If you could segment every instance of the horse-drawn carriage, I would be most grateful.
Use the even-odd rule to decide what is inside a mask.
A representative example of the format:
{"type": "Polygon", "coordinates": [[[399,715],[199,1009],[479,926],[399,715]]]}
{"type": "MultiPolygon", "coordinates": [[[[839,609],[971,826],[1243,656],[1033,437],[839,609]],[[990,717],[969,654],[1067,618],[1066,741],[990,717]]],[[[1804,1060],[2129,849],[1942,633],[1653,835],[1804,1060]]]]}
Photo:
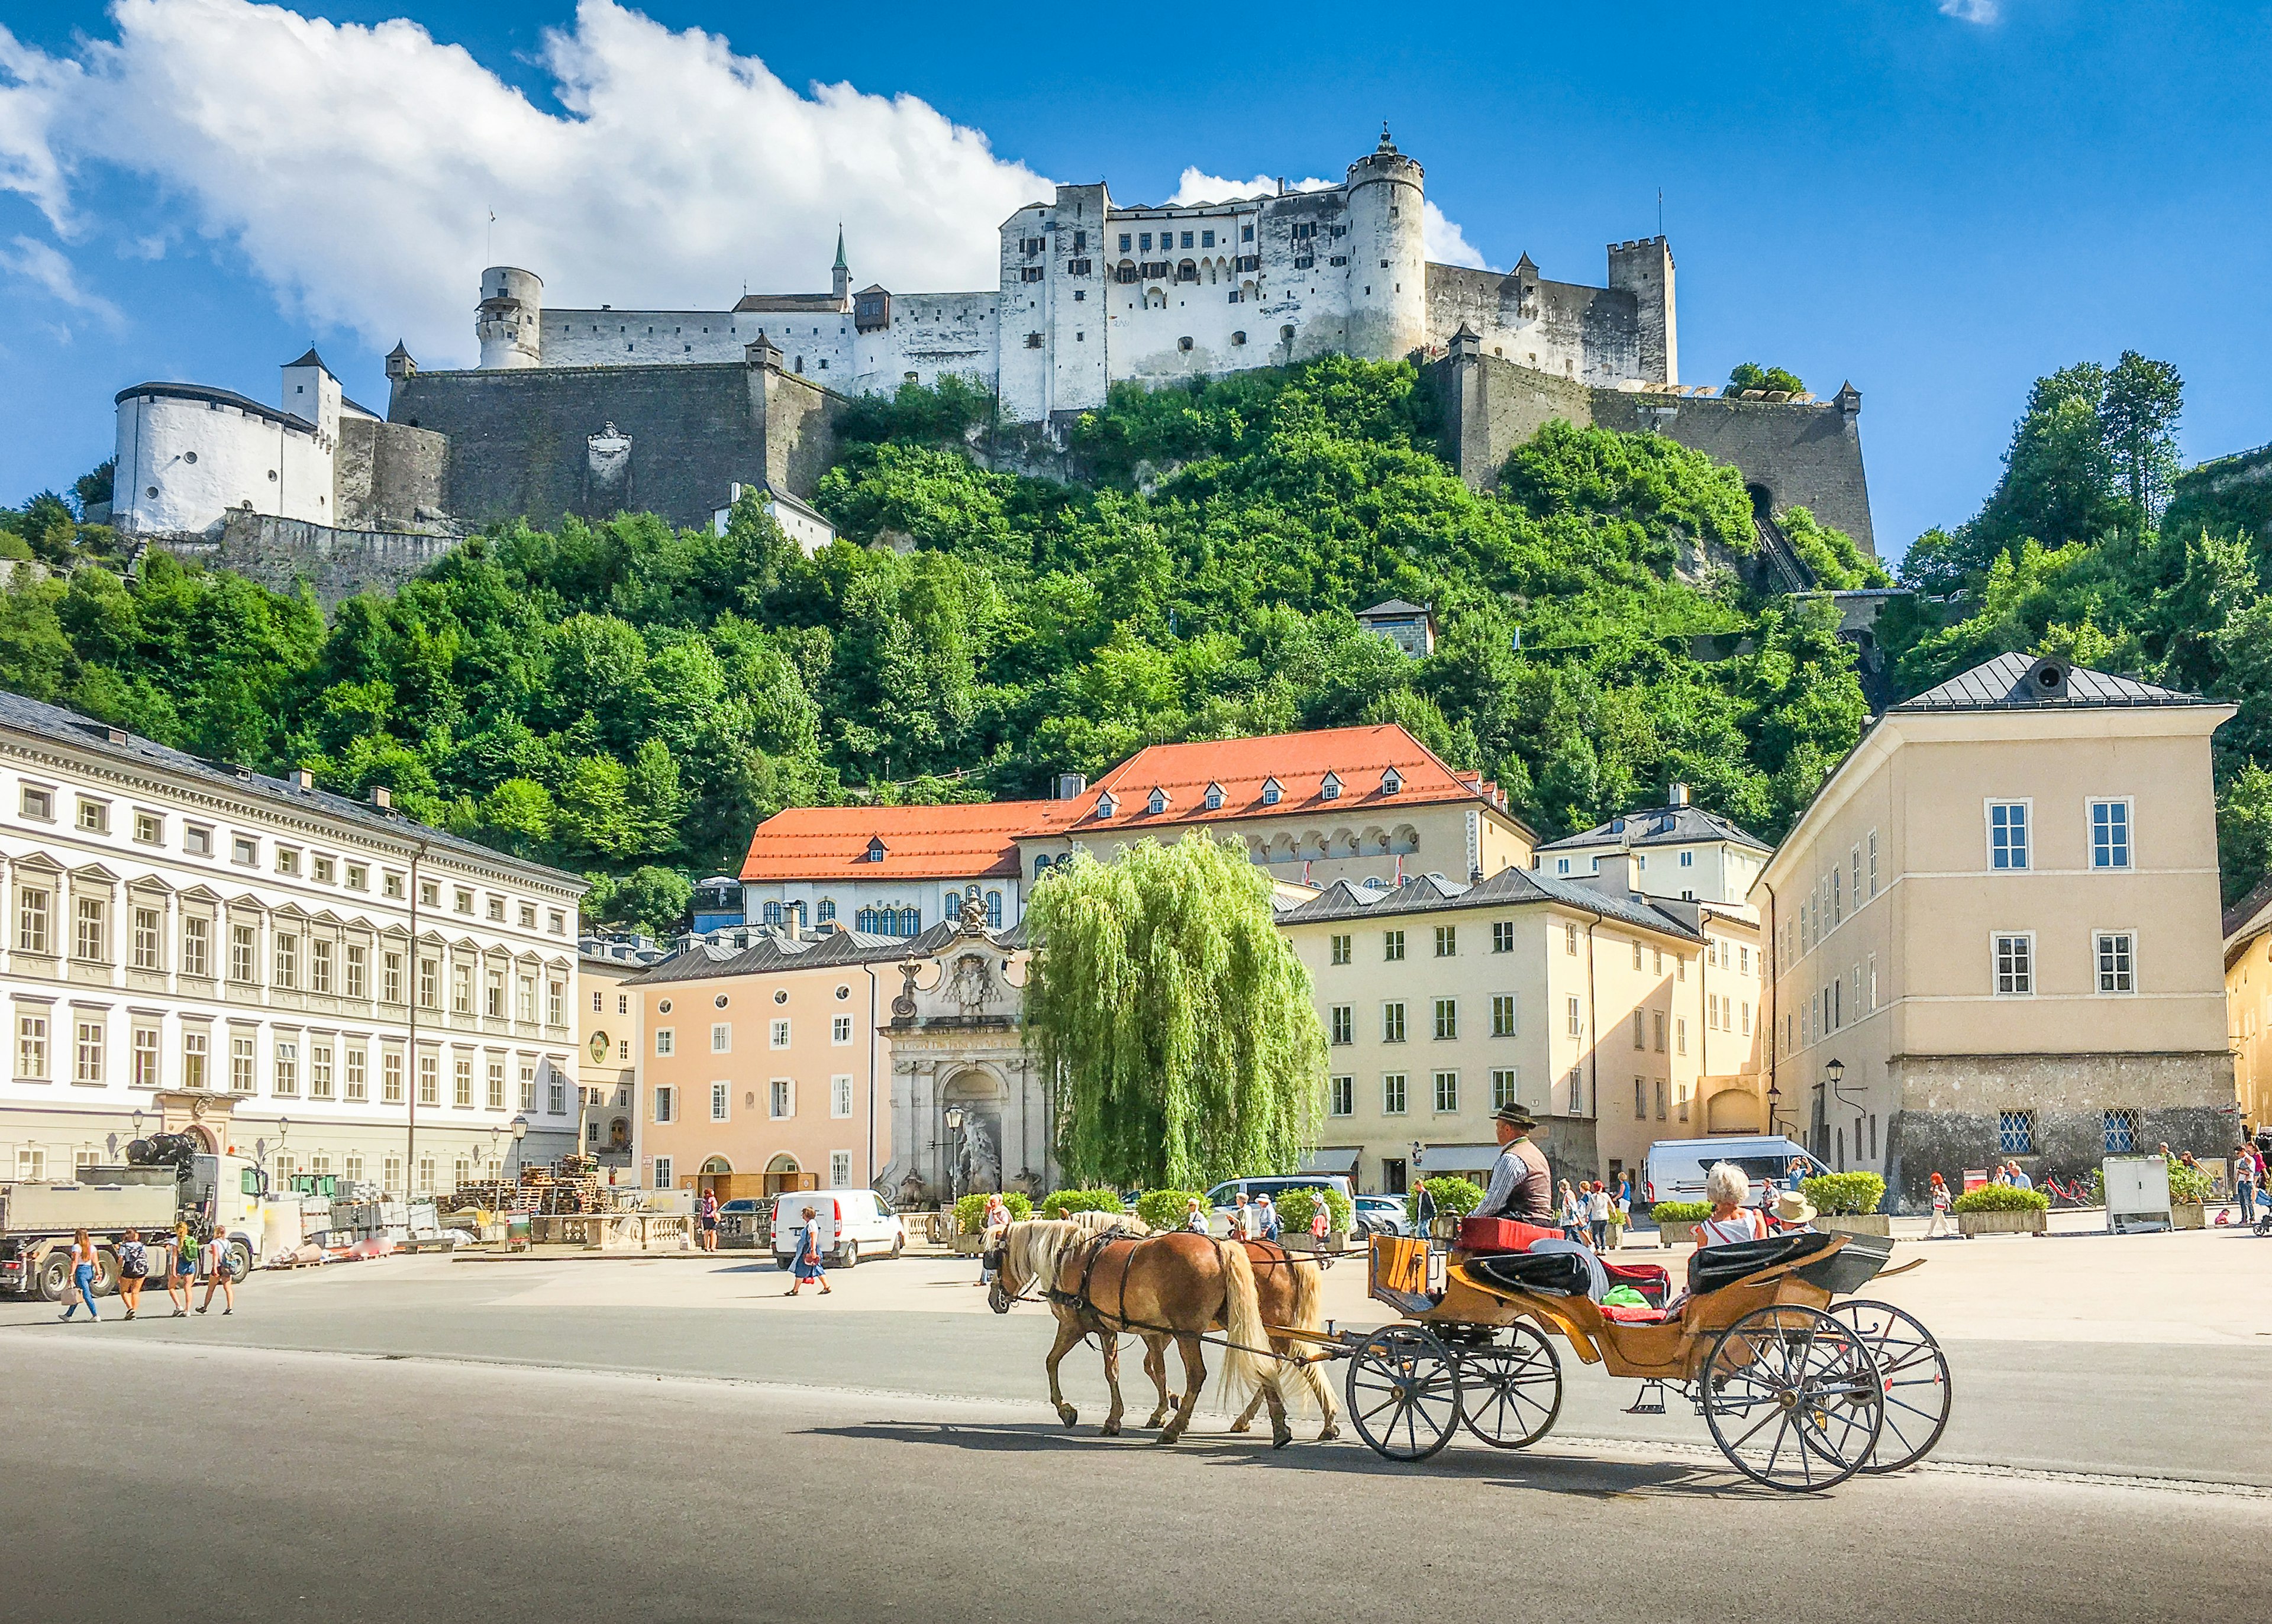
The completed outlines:
{"type": "Polygon", "coordinates": [[[1349,1417],[1371,1448],[1392,1459],[1421,1460],[1441,1449],[1461,1426],[1493,1448],[1520,1448],[1546,1435],[1560,1413],[1563,1367],[1550,1336],[1566,1342],[1581,1361],[1645,1383],[1639,1410],[1661,1409],[1664,1389],[1677,1386],[1704,1418],[1715,1444],[1737,1469],[1768,1486],[1794,1491],[1827,1489],[1859,1471],[1887,1472],[1915,1464],[1937,1443],[1950,1411],[1947,1360],[1927,1329],[1903,1309],[1850,1297],[1884,1269],[1892,1242],[1878,1237],[1799,1231],[1699,1251],[1689,1261],[1686,1291],[1677,1295],[1663,1267],[1607,1262],[1580,1248],[1561,1249],[1557,1233],[1507,1221],[1466,1219],[1451,1238],[1372,1237],[1369,1254],[1370,1295],[1398,1311],[1402,1321],[1369,1333],[1294,1332],[1295,1339],[1348,1362],[1346,1396],[1349,1417]],[[1628,1286],[1642,1301],[1624,1306],[1597,1300],[1606,1287],[1628,1286]]]}

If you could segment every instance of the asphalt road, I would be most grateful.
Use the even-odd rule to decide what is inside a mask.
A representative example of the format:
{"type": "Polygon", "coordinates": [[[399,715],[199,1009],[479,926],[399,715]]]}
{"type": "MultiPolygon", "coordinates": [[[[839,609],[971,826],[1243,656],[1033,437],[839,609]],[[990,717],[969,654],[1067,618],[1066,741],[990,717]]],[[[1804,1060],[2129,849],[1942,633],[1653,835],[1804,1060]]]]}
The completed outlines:
{"type": "Polygon", "coordinates": [[[1419,1467],[1394,1466],[1356,1447],[1289,1448],[1206,1434],[1173,1449],[1062,1433],[1034,1404],[269,1350],[170,1338],[75,1334],[62,1327],[0,1332],[0,1380],[11,1397],[0,1445],[7,1538],[0,1542],[0,1613],[10,1618],[131,1623],[259,1617],[360,1620],[1372,1620],[1425,1613],[1650,1621],[1930,1616],[1938,1623],[2081,1617],[2136,1620],[2254,1615],[2272,1497],[2253,1489],[2184,1491],[1942,1468],[1795,1498],[1749,1487],[1700,1455],[1547,1448],[1520,1456],[1457,1448],[1419,1467]]]}

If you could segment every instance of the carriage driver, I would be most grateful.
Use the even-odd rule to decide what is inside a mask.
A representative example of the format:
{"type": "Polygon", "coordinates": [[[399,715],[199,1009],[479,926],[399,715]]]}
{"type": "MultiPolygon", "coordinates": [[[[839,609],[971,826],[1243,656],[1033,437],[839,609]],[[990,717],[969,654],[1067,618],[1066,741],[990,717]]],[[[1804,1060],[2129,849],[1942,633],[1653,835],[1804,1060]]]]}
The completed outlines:
{"type": "Polygon", "coordinates": [[[1553,1224],[1552,1177],[1546,1157],[1528,1138],[1538,1122],[1520,1104],[1507,1104],[1492,1113],[1500,1152],[1493,1166],[1486,1195],[1472,1216],[1479,1217],[1501,1217],[1545,1226],[1553,1224]]]}

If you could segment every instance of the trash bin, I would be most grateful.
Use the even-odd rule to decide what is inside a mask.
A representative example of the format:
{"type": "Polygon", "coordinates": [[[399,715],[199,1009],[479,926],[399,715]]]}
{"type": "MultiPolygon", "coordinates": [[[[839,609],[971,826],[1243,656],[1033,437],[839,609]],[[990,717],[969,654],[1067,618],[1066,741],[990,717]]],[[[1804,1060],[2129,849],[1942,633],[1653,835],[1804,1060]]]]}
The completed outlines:
{"type": "Polygon", "coordinates": [[[533,1232],[533,1218],[532,1214],[522,1212],[507,1215],[504,1250],[509,1252],[530,1250],[533,1232]]]}

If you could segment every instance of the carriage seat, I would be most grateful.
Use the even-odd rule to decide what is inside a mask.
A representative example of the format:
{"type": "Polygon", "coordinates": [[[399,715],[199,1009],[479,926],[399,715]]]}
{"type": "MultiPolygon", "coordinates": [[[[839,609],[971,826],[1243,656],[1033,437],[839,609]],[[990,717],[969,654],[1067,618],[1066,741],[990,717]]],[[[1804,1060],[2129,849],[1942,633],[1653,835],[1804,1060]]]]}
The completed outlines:
{"type": "Polygon", "coordinates": [[[1765,1239],[1699,1248],[1689,1260],[1688,1283],[1690,1294],[1699,1296],[1731,1285],[1749,1276],[1773,1266],[1811,1255],[1833,1243],[1834,1236],[1812,1231],[1772,1235],[1765,1239]]]}
{"type": "Polygon", "coordinates": [[[1560,1238],[1562,1231],[1510,1218],[1461,1216],[1458,1228],[1456,1245],[1462,1251],[1472,1254],[1520,1253],[1527,1250],[1534,1240],[1560,1238]]]}
{"type": "Polygon", "coordinates": [[[1551,1296],[1588,1296],[1594,1279],[1588,1258],[1573,1251],[1539,1254],[1509,1253],[1478,1255],[1468,1259],[1467,1268],[1485,1281],[1509,1289],[1551,1296]]]}

